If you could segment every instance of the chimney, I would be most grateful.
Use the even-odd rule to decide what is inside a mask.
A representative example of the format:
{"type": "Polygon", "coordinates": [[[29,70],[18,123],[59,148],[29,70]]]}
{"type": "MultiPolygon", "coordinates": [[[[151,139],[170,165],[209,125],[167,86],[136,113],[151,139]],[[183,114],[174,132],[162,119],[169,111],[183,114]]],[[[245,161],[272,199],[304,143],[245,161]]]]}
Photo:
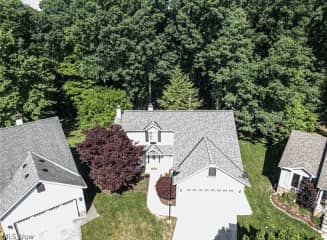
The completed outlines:
{"type": "Polygon", "coordinates": [[[15,121],[16,119],[16,125],[23,125],[23,119],[21,115],[19,114],[17,114],[16,117],[15,121]]]}
{"type": "Polygon", "coordinates": [[[153,110],[153,105],[150,103],[148,106],[148,111],[153,111],[154,109],[153,110]]]}
{"type": "Polygon", "coordinates": [[[121,120],[122,116],[121,108],[118,104],[116,111],[116,114],[115,119],[117,120],[121,120]]]}

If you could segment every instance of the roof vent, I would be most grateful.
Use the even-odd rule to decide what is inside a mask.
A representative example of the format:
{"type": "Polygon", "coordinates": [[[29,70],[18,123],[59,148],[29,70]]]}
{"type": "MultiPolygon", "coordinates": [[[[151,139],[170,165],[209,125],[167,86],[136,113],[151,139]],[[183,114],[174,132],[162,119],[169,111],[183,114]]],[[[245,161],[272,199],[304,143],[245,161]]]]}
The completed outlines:
{"type": "Polygon", "coordinates": [[[45,191],[45,187],[43,183],[39,183],[37,186],[37,192],[40,193],[45,191]]]}
{"type": "Polygon", "coordinates": [[[44,172],[48,172],[48,169],[44,168],[41,170],[44,172]]]}
{"type": "Polygon", "coordinates": [[[23,169],[27,167],[27,164],[25,162],[23,165],[23,169]]]}
{"type": "Polygon", "coordinates": [[[39,162],[44,163],[45,161],[46,160],[40,159],[39,158],[39,162]]]}
{"type": "Polygon", "coordinates": [[[29,176],[29,174],[26,174],[25,177],[26,180],[29,176]]]}

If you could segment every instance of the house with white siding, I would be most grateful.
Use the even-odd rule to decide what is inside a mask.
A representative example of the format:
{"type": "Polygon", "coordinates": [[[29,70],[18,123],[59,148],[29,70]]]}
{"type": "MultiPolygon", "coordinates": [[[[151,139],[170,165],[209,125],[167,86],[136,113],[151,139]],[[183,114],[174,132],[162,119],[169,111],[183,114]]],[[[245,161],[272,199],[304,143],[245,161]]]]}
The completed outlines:
{"type": "Polygon", "coordinates": [[[309,179],[317,183],[318,195],[316,202],[315,214],[318,215],[322,213],[327,205],[327,142],[327,138],[321,135],[314,133],[309,133],[293,130],[290,135],[279,164],[281,171],[278,184],[277,191],[281,193],[287,191],[292,191],[296,192],[300,191],[300,185],[304,179],[309,179]]]}
{"type": "Polygon", "coordinates": [[[87,188],[84,181],[77,169],[58,117],[55,117],[26,123],[23,123],[22,118],[17,118],[15,126],[0,129],[0,219],[1,225],[7,239],[31,239],[38,240],[65,239],[60,231],[68,228],[72,226],[73,222],[86,214],[86,209],[83,189],[87,188]]]}
{"type": "Polygon", "coordinates": [[[151,105],[147,110],[127,110],[123,112],[118,108],[116,114],[115,123],[121,125],[129,138],[139,145],[144,146],[143,162],[145,167],[145,172],[150,175],[150,189],[152,182],[151,178],[170,173],[173,177],[173,183],[176,187],[176,205],[174,209],[177,222],[174,234],[173,240],[196,239],[208,240],[219,239],[223,233],[226,239],[235,240],[237,236],[237,215],[250,215],[252,212],[244,192],[245,188],[249,186],[248,177],[243,168],[234,118],[233,111],[206,110],[183,110],[178,111],[168,110],[154,110],[151,105]],[[191,226],[200,226],[195,229],[191,226]]]}

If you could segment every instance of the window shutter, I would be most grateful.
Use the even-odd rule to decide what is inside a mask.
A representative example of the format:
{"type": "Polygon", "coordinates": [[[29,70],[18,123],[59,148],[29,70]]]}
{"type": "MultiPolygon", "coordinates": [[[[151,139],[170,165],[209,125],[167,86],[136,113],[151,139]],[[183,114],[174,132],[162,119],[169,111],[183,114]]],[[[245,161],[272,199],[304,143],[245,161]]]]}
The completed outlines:
{"type": "Polygon", "coordinates": [[[161,131],[158,131],[158,142],[161,142],[161,131]]]}
{"type": "Polygon", "coordinates": [[[145,141],[148,142],[149,140],[148,130],[147,132],[146,130],[145,135],[145,141]]]}

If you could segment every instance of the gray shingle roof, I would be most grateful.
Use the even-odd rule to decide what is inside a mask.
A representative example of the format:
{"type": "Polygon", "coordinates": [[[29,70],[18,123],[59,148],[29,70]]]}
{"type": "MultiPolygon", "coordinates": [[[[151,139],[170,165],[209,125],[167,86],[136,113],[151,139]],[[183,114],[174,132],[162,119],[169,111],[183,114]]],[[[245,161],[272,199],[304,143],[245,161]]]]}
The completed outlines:
{"type": "Polygon", "coordinates": [[[278,167],[285,168],[303,168],[312,175],[318,177],[319,173],[320,166],[322,162],[326,145],[326,140],[327,138],[315,133],[308,133],[300,131],[293,130],[290,135],[278,167]]]}
{"type": "Polygon", "coordinates": [[[61,183],[86,187],[84,182],[78,172],[74,161],[58,118],[56,117],[32,122],[21,125],[0,129],[0,216],[16,202],[22,198],[27,192],[41,180],[61,183]],[[39,158],[43,158],[42,165],[39,158]],[[42,169],[48,169],[47,173],[42,169]]]}
{"type": "Polygon", "coordinates": [[[154,148],[158,150],[163,155],[172,155],[173,153],[173,147],[169,145],[150,145],[146,146],[144,150],[147,151],[148,151],[154,148]]]}
{"type": "MultiPolygon", "coordinates": [[[[134,110],[136,111],[124,111],[122,118],[119,122],[115,122],[122,125],[124,131],[140,131],[151,122],[155,121],[160,126],[163,131],[174,131],[174,142],[173,151],[174,165],[178,166],[193,149],[196,144],[199,143],[202,138],[206,137],[212,141],[237,167],[243,171],[243,169],[234,118],[233,112],[231,111],[210,110],[170,111],[171,110],[140,111],[134,110]]],[[[190,161],[188,162],[194,164],[194,168],[198,169],[203,166],[197,161],[190,161]]],[[[228,173],[234,171],[233,169],[228,169],[228,173]]],[[[197,151],[202,152],[202,148],[197,151]]],[[[185,164],[183,167],[187,168],[185,164]]]]}
{"type": "Polygon", "coordinates": [[[174,179],[175,183],[178,183],[184,179],[196,173],[198,170],[203,169],[209,166],[213,167],[214,166],[218,168],[221,171],[232,177],[238,181],[244,184],[249,186],[249,183],[247,179],[243,177],[244,171],[226,155],[222,152],[220,148],[215,145],[209,138],[203,137],[195,146],[192,150],[186,157],[177,167],[177,173],[174,179]]]}

